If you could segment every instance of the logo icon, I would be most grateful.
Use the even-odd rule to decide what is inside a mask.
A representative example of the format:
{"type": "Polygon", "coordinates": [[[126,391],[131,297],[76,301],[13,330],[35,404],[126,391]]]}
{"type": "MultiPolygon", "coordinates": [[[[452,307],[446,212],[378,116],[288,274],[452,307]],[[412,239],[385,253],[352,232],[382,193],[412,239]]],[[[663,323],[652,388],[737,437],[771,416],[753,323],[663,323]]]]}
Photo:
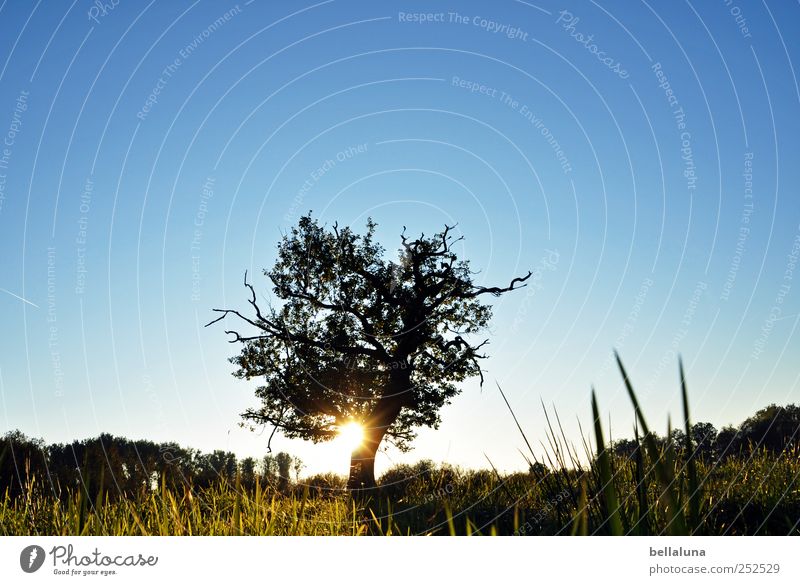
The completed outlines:
{"type": "Polygon", "coordinates": [[[23,549],[20,555],[20,565],[23,571],[27,573],[33,573],[40,569],[45,560],[45,552],[43,548],[37,545],[30,545],[23,549]]]}

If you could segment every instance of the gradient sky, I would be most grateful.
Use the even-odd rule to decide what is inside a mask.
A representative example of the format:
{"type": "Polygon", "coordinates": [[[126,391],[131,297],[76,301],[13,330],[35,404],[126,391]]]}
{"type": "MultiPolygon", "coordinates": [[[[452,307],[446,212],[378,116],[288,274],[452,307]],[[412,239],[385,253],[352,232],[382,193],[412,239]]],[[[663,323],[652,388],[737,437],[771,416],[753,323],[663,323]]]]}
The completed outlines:
{"type": "MultiPolygon", "coordinates": [[[[102,10],[87,0],[68,2],[4,1],[0,7],[0,243],[4,260],[0,280],[0,431],[15,428],[48,441],[67,441],[104,432],[257,456],[265,453],[267,436],[239,428],[239,413],[255,403],[253,384],[235,380],[227,358],[236,352],[220,327],[204,328],[213,307],[244,305],[243,272],[249,270],[265,299],[270,292],[260,270],[273,264],[277,239],[304,213],[361,229],[369,216],[378,221],[380,239],[394,254],[403,225],[413,234],[456,223],[480,283],[499,284],[533,269],[531,286],[496,301],[484,389],[473,379],[443,412],[440,431],[422,430],[413,452],[381,454],[378,467],[425,457],[472,467],[485,467],[484,453],[502,470],[522,468],[522,441],[494,384],[502,385],[533,443],[545,440],[542,405],[556,408],[572,441],[590,422],[590,388],[593,383],[614,436],[632,435],[633,413],[610,357],[616,346],[626,363],[651,426],[663,432],[669,416],[680,422],[677,353],[684,355],[694,419],[721,425],[738,422],[767,404],[799,402],[800,250],[800,93],[794,67],[800,60],[800,7],[788,2],[365,2],[137,2],[123,0],[102,10]],[[426,23],[407,15],[431,13],[426,23]]],[[[348,453],[339,445],[318,446],[277,437],[272,446],[302,456],[308,472],[347,470],[348,453]]]]}

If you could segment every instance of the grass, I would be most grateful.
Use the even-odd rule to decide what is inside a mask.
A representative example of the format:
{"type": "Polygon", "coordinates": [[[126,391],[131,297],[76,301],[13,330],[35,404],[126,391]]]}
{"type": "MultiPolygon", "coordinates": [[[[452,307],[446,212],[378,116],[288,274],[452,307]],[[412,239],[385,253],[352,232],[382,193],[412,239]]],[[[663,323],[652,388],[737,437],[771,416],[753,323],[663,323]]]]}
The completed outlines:
{"type": "Polygon", "coordinates": [[[133,498],[111,498],[107,493],[90,500],[82,490],[66,491],[59,499],[32,481],[23,495],[13,499],[7,491],[0,499],[0,535],[407,535],[411,534],[552,535],[648,535],[652,534],[771,535],[800,534],[800,453],[795,449],[778,454],[759,449],[714,463],[696,456],[692,440],[687,386],[681,364],[680,378],[686,439],[678,453],[671,443],[660,444],[651,431],[621,360],[616,359],[634,409],[637,447],[629,457],[616,455],[605,440],[597,396],[592,392],[594,448],[585,440],[583,459],[566,439],[557,414],[555,427],[548,414],[545,462],[538,461],[504,394],[505,401],[529,450],[530,472],[501,475],[495,469],[470,471],[425,461],[413,466],[397,466],[381,477],[382,490],[370,499],[356,499],[340,489],[326,491],[298,485],[282,492],[271,486],[256,485],[248,489],[223,481],[205,489],[170,489],[164,485],[133,498]]]}
{"type": "MultiPolygon", "coordinates": [[[[42,493],[33,485],[25,497],[0,499],[0,535],[283,535],[442,534],[684,534],[687,524],[674,520],[689,508],[669,509],[673,500],[688,504],[685,467],[674,459],[672,498],[665,497],[665,488],[655,479],[650,461],[645,454],[643,464],[607,453],[608,475],[595,459],[591,468],[562,472],[520,473],[498,477],[488,471],[465,471],[445,466],[432,468],[433,478],[417,475],[399,486],[389,487],[386,501],[356,501],[344,492],[322,497],[302,488],[285,495],[263,486],[245,492],[223,482],[202,491],[160,489],[137,498],[115,500],[105,495],[93,502],[77,491],[59,499],[42,493]]],[[[799,460],[797,452],[780,457],[761,451],[748,458],[732,458],[719,465],[696,464],[698,473],[703,479],[695,530],[689,531],[696,534],[799,534],[797,522],[800,517],[799,460]]]]}

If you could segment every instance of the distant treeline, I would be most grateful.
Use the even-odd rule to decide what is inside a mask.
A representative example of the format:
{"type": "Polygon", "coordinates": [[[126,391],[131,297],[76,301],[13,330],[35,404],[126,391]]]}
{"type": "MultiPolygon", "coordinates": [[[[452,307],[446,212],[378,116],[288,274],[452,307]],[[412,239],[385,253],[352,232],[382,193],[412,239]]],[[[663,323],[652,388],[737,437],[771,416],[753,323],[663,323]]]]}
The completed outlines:
{"type": "Polygon", "coordinates": [[[46,444],[43,440],[29,438],[17,430],[4,434],[0,443],[0,498],[8,491],[12,497],[34,491],[38,493],[47,492],[57,496],[71,492],[82,491],[93,498],[106,493],[110,498],[131,497],[164,485],[169,488],[183,490],[184,486],[200,490],[223,481],[250,490],[259,482],[261,486],[270,485],[277,490],[286,490],[295,482],[303,466],[301,460],[286,453],[269,454],[258,460],[251,457],[240,459],[232,452],[217,450],[210,453],[183,447],[173,442],[157,443],[147,440],[133,440],[104,433],[97,437],[65,444],[46,444]]]}
{"type": "MultiPolygon", "coordinates": [[[[249,457],[238,460],[234,453],[218,450],[210,453],[184,448],[175,443],[156,443],[146,440],[132,440],[103,433],[98,437],[68,444],[45,444],[43,440],[31,439],[17,430],[4,434],[0,446],[0,496],[48,492],[56,496],[70,492],[82,491],[92,498],[103,495],[113,498],[134,496],[164,486],[172,490],[188,488],[201,490],[221,482],[251,490],[257,483],[287,493],[296,483],[303,465],[299,459],[286,453],[267,455],[259,460],[249,457]]],[[[772,405],[760,410],[737,427],[727,426],[718,430],[710,423],[696,423],[691,427],[694,455],[708,463],[722,462],[730,457],[741,457],[760,450],[776,453],[800,447],[800,407],[794,404],[783,407],[772,405]]],[[[306,479],[302,483],[321,490],[344,488],[344,479],[334,474],[324,474],[306,479]]],[[[684,432],[675,428],[669,437],[655,436],[661,446],[669,441],[679,454],[685,449],[684,432]]],[[[630,439],[613,441],[613,452],[620,457],[632,456],[638,443],[630,439]]]]}
{"type": "MultiPolygon", "coordinates": [[[[711,423],[701,422],[692,425],[691,430],[694,457],[703,459],[707,462],[723,461],[729,457],[746,455],[758,450],[763,450],[773,453],[779,453],[800,446],[800,406],[792,404],[782,407],[773,404],[760,410],[736,427],[729,425],[717,430],[711,423]]],[[[672,447],[679,453],[685,449],[685,432],[679,428],[675,428],[668,437],[655,436],[657,444],[664,445],[669,441],[672,447]]],[[[629,456],[635,452],[638,444],[635,440],[624,439],[612,442],[614,453],[620,456],[629,456]]]]}

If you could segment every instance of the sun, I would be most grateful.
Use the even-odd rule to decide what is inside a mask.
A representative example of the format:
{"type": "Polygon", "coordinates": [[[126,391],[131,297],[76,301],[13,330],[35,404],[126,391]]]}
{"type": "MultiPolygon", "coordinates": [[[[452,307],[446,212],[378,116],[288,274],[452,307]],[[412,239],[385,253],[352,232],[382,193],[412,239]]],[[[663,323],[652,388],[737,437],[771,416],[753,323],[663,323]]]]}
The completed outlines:
{"type": "Polygon", "coordinates": [[[341,444],[346,447],[351,451],[355,449],[362,444],[364,437],[364,429],[362,425],[355,421],[350,421],[338,427],[338,438],[341,444]]]}

